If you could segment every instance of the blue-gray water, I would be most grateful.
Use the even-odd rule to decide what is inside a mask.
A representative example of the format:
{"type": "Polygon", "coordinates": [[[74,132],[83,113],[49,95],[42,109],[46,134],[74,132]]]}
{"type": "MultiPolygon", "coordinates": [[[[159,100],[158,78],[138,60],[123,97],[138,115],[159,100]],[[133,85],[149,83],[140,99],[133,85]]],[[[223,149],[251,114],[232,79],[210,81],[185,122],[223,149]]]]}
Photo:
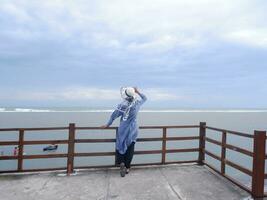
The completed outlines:
{"type": "MultiPolygon", "coordinates": [[[[206,122],[209,126],[245,132],[253,134],[253,130],[267,130],[267,111],[222,111],[218,112],[214,111],[183,111],[167,112],[147,111],[145,112],[140,112],[138,120],[139,125],[197,125],[201,121],[206,122]]],[[[0,128],[27,127],[45,127],[68,126],[68,123],[76,123],[76,126],[99,126],[106,123],[111,113],[109,112],[77,112],[0,112],[0,128]]],[[[66,158],[55,158],[53,159],[42,159],[24,160],[24,169],[54,167],[66,167],[66,158]]],[[[67,131],[36,131],[34,132],[25,132],[25,140],[58,139],[68,139],[67,131]]],[[[75,158],[75,166],[114,164],[114,156],[106,156],[104,157],[85,157],[75,158]]],[[[76,144],[75,149],[76,152],[87,152],[114,151],[114,143],[99,143],[97,144],[76,144]]],[[[116,133],[112,130],[96,131],[83,130],[85,131],[77,131],[76,138],[114,138],[116,133]]],[[[252,169],[252,158],[227,149],[227,159],[235,162],[249,169],[252,169]]],[[[248,139],[237,136],[228,135],[226,142],[251,150],[253,144],[252,139],[248,139]]],[[[188,160],[197,159],[199,153],[173,153],[167,155],[167,161],[188,160]]],[[[198,141],[167,141],[167,148],[190,148],[198,147],[198,141]]],[[[170,136],[190,136],[199,134],[199,129],[171,129],[166,133],[170,136]]],[[[232,168],[227,166],[226,173],[234,177],[245,184],[249,186],[251,181],[250,177],[232,168]]],[[[150,162],[159,162],[161,159],[161,155],[156,154],[152,155],[138,155],[134,156],[133,163],[150,162]]],[[[161,142],[138,142],[136,145],[136,150],[152,150],[161,149],[161,142]]],[[[27,155],[34,154],[46,154],[41,150],[47,145],[25,145],[25,152],[27,155]]],[[[16,169],[17,165],[17,161],[13,160],[0,161],[0,170],[9,170],[16,169]]],[[[153,137],[162,136],[162,130],[140,130],[139,137],[153,137]]],[[[2,132],[0,135],[0,140],[18,140],[18,132],[2,132]]],[[[0,151],[6,155],[12,155],[15,146],[0,146],[0,151]]],[[[206,148],[220,156],[220,147],[206,142],[206,148]]],[[[207,130],[207,136],[221,140],[221,135],[219,132],[207,130]]],[[[220,163],[206,155],[207,160],[220,170],[220,163]]],[[[66,145],[59,145],[58,150],[54,153],[67,153],[66,145]]],[[[118,126],[118,119],[113,125],[118,126]]]]}

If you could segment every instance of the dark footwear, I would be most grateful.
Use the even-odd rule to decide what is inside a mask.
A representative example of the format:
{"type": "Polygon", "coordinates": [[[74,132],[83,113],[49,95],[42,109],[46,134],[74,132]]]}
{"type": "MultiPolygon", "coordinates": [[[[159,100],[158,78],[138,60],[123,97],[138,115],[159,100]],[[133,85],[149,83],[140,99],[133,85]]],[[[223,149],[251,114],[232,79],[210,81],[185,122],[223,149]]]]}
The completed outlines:
{"type": "Polygon", "coordinates": [[[125,165],[126,164],[122,163],[120,165],[120,173],[121,177],[124,177],[126,173],[126,170],[125,165]]]}
{"type": "Polygon", "coordinates": [[[126,173],[127,175],[130,171],[130,168],[126,168],[126,173]]]}

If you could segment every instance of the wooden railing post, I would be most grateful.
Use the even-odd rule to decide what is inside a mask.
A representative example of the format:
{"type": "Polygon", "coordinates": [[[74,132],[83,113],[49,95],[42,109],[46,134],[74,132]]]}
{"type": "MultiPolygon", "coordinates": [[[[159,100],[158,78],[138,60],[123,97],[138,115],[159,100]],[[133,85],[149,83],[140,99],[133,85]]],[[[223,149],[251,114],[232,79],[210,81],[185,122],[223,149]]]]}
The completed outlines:
{"type": "Polygon", "coordinates": [[[166,143],[167,129],[166,127],[163,128],[162,139],[162,158],[161,163],[164,164],[165,164],[166,158],[166,143]]]}
{"type": "Polygon", "coordinates": [[[74,166],[73,168],[74,156],[74,149],[75,133],[75,125],[74,123],[70,123],[69,126],[69,132],[68,149],[68,153],[67,170],[67,174],[73,173],[73,170],[74,166]]]}
{"type": "Polygon", "coordinates": [[[198,163],[199,165],[203,165],[204,164],[205,156],[205,144],[206,128],[206,122],[200,122],[199,133],[199,154],[198,163]]]}
{"type": "Polygon", "coordinates": [[[24,149],[23,151],[24,146],[23,141],[24,143],[24,131],[25,130],[21,129],[19,131],[19,138],[18,153],[18,164],[17,169],[19,172],[23,170],[23,153],[24,149]]]}
{"type": "Polygon", "coordinates": [[[254,131],[254,142],[253,159],[253,163],[252,182],[252,196],[255,198],[263,198],[264,196],[264,183],[265,155],[266,134],[266,131],[254,131]]]}
{"type": "Polygon", "coordinates": [[[225,165],[226,149],[226,145],[227,133],[228,132],[224,131],[222,133],[222,141],[221,156],[221,173],[224,174],[225,174],[225,165]]]}

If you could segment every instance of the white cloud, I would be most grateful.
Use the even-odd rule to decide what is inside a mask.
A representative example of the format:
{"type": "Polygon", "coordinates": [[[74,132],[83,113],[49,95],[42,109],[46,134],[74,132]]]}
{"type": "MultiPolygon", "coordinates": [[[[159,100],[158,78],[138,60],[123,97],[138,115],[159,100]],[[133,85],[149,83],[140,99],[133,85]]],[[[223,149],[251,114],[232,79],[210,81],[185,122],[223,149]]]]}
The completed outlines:
{"type": "MultiPolygon", "coordinates": [[[[185,1],[169,0],[143,0],[129,1],[125,0],[103,1],[105,0],[91,1],[34,1],[22,0],[20,1],[7,1],[8,3],[1,3],[1,10],[12,18],[12,16],[22,25],[17,27],[12,27],[12,31],[19,33],[26,34],[29,39],[28,32],[32,32],[36,37],[36,32],[41,32],[45,38],[49,36],[54,39],[67,38],[75,40],[89,46],[93,44],[102,47],[120,48],[124,50],[133,51],[139,51],[161,49],[162,52],[178,47],[186,48],[193,47],[208,43],[210,36],[220,39],[243,42],[245,44],[256,44],[257,47],[260,40],[250,39],[259,36],[264,39],[266,39],[260,28],[265,25],[266,13],[263,5],[257,1],[247,0],[238,0],[234,1],[230,0],[189,0],[185,1]]],[[[9,27],[1,27],[3,31],[9,27]]]]}
{"type": "Polygon", "coordinates": [[[242,30],[230,33],[227,35],[226,36],[227,39],[237,42],[242,43],[253,46],[267,48],[267,29],[261,28],[262,29],[246,30],[242,30]]]}
{"type": "MultiPolygon", "coordinates": [[[[67,88],[60,88],[52,90],[46,91],[47,90],[41,91],[13,91],[9,93],[2,93],[0,96],[0,100],[14,100],[21,101],[19,100],[42,101],[56,100],[63,101],[73,101],[96,100],[102,100],[106,101],[111,100],[119,100],[121,99],[119,90],[117,89],[89,88],[91,87],[71,87],[67,88]]],[[[143,91],[149,99],[149,101],[162,101],[177,100],[185,97],[178,96],[174,93],[157,88],[148,88],[143,91]]]]}

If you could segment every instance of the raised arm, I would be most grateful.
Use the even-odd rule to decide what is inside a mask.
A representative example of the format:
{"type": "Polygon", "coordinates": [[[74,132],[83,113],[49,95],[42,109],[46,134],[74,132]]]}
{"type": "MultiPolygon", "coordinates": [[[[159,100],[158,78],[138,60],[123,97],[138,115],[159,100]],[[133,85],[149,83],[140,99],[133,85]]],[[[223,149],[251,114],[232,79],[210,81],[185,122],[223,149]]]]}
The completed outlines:
{"type": "Polygon", "coordinates": [[[141,101],[140,99],[139,103],[141,106],[147,99],[147,97],[143,94],[136,88],[135,87],[135,92],[141,97],[141,101]]]}

